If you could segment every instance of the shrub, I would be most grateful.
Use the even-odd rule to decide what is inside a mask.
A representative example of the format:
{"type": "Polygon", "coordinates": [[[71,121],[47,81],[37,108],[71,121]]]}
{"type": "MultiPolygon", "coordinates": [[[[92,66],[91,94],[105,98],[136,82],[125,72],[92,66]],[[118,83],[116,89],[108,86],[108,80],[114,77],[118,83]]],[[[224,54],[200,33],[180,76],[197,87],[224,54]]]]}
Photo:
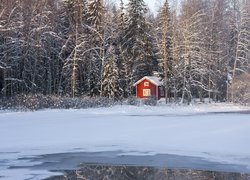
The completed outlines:
{"type": "Polygon", "coordinates": [[[134,96],[130,96],[130,98],[129,96],[127,101],[128,105],[139,105],[140,104],[140,100],[138,100],[138,98],[134,96]]]}
{"type": "Polygon", "coordinates": [[[114,101],[104,97],[89,97],[85,96],[73,98],[69,97],[62,97],[53,95],[47,96],[49,95],[35,94],[21,94],[8,98],[1,98],[0,101],[0,109],[9,109],[25,111],[28,110],[36,110],[49,108],[54,109],[78,109],[83,108],[102,107],[106,107],[110,106],[114,104],[114,101]]]}
{"type": "Polygon", "coordinates": [[[158,105],[157,104],[157,101],[155,97],[149,97],[145,99],[143,100],[145,101],[143,101],[145,105],[154,106],[158,105]]]}
{"type": "Polygon", "coordinates": [[[234,93],[234,102],[239,103],[245,104],[249,104],[250,102],[250,83],[249,78],[250,80],[250,74],[248,73],[244,73],[236,77],[235,78],[233,86],[234,86],[234,92],[232,92],[232,87],[229,88],[229,92],[231,96],[231,93],[234,93]]]}

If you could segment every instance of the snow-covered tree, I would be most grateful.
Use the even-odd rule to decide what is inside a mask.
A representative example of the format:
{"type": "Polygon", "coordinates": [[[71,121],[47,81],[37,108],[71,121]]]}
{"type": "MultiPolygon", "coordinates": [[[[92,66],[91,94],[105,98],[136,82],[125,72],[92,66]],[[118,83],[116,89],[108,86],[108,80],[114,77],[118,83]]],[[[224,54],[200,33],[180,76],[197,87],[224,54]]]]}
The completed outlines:
{"type": "Polygon", "coordinates": [[[100,31],[101,25],[102,27],[103,19],[103,15],[104,11],[103,0],[90,0],[89,3],[88,8],[89,12],[88,19],[90,22],[90,23],[93,27],[94,28],[98,31],[100,31]]]}
{"type": "Polygon", "coordinates": [[[129,92],[132,92],[132,87],[133,83],[140,79],[145,75],[152,75],[152,59],[149,58],[152,54],[152,51],[150,39],[150,35],[148,33],[149,25],[145,17],[147,10],[146,6],[143,0],[130,0],[127,7],[127,12],[125,24],[125,35],[124,37],[126,41],[123,46],[126,49],[128,56],[126,60],[128,71],[127,77],[129,82],[128,83],[129,92]]]}
{"type": "Polygon", "coordinates": [[[235,31],[236,30],[235,53],[232,70],[231,93],[231,98],[232,102],[236,102],[236,96],[235,98],[236,93],[235,93],[237,77],[244,73],[248,74],[250,71],[250,59],[249,61],[250,53],[250,12],[249,7],[250,9],[250,5],[249,1],[243,1],[243,3],[241,4],[237,4],[238,6],[239,11],[235,13],[237,13],[236,18],[238,18],[237,25],[234,27],[236,27],[235,31]]]}
{"type": "Polygon", "coordinates": [[[228,53],[225,47],[228,47],[225,42],[227,34],[228,28],[226,25],[226,21],[224,16],[227,12],[228,6],[227,0],[211,0],[208,7],[207,12],[207,16],[204,21],[207,21],[206,29],[208,30],[205,31],[206,37],[205,41],[206,45],[206,54],[208,61],[208,90],[209,88],[208,95],[210,103],[212,99],[215,101],[221,100],[225,100],[226,93],[226,89],[227,65],[225,59],[228,53]]]}
{"type": "Polygon", "coordinates": [[[167,104],[169,92],[168,91],[170,88],[169,84],[171,76],[172,67],[173,61],[173,29],[172,31],[173,27],[171,20],[171,15],[168,0],[166,0],[161,8],[159,15],[159,20],[157,30],[157,36],[158,56],[159,60],[158,58],[160,68],[160,72],[164,78],[164,83],[166,95],[165,97],[165,101],[167,104]]]}
{"type": "Polygon", "coordinates": [[[167,0],[163,4],[157,16],[153,17],[150,13],[143,0],[130,0],[125,9],[122,0],[118,9],[111,1],[95,0],[17,0],[3,0],[0,4],[0,84],[1,96],[10,96],[20,93],[35,93],[69,95],[107,96],[113,98],[130,96],[133,92],[133,83],[145,75],[151,75],[154,70],[160,71],[165,80],[167,95],[174,96],[176,102],[180,96],[183,101],[190,103],[193,97],[199,97],[202,102],[206,98],[216,101],[230,100],[234,102],[244,102],[248,99],[249,93],[246,89],[249,85],[248,81],[250,65],[250,46],[249,42],[250,20],[250,0],[182,0],[180,7],[176,5],[180,3],[169,1],[172,6],[170,10],[167,0]]]}
{"type": "Polygon", "coordinates": [[[117,59],[115,50],[113,46],[112,46],[108,49],[107,56],[107,57],[105,61],[103,73],[103,79],[102,83],[103,89],[103,95],[111,99],[116,99],[120,97],[121,91],[119,85],[119,74],[117,64],[117,59]]]}
{"type": "Polygon", "coordinates": [[[102,90],[102,86],[101,88],[102,82],[102,69],[104,64],[105,52],[106,36],[105,38],[104,19],[104,4],[103,0],[90,0],[88,4],[88,21],[89,25],[88,29],[89,31],[89,37],[88,35],[90,45],[90,49],[93,49],[89,55],[90,66],[87,67],[89,72],[89,75],[91,75],[91,79],[94,79],[94,81],[89,81],[88,84],[88,88],[94,88],[88,90],[90,91],[92,96],[95,95],[99,95],[102,90]],[[90,67],[94,68],[96,69],[90,69],[90,67]],[[94,72],[95,74],[91,73],[94,72]]]}
{"type": "Polygon", "coordinates": [[[65,20],[68,22],[70,30],[68,30],[70,34],[66,37],[67,39],[62,49],[60,54],[65,57],[65,61],[63,66],[66,85],[69,87],[65,90],[68,91],[70,88],[70,93],[73,97],[76,95],[81,95],[82,91],[87,89],[87,87],[82,87],[84,81],[87,82],[86,77],[88,76],[88,72],[86,72],[86,64],[88,63],[85,57],[87,56],[88,48],[88,35],[86,30],[87,16],[87,2],[78,0],[79,1],[66,0],[68,1],[64,1],[63,7],[64,7],[66,12],[67,12],[65,20]]]}
{"type": "Polygon", "coordinates": [[[119,71],[119,83],[121,88],[123,92],[122,95],[123,97],[127,97],[129,96],[131,92],[131,88],[129,87],[129,83],[131,79],[130,74],[131,76],[130,68],[129,70],[128,56],[128,52],[125,46],[126,38],[124,38],[125,34],[125,23],[126,17],[123,0],[121,0],[120,3],[120,7],[117,11],[116,15],[113,18],[112,22],[116,22],[117,24],[117,39],[115,40],[116,44],[116,52],[118,60],[117,59],[117,64],[119,71]]]}
{"type": "Polygon", "coordinates": [[[22,70],[24,70],[21,63],[22,61],[22,49],[25,45],[23,30],[24,24],[24,17],[22,9],[22,4],[14,1],[10,1],[7,3],[1,4],[0,17],[0,64],[1,78],[2,76],[1,83],[1,93],[6,96],[10,96],[14,94],[18,91],[24,91],[27,87],[26,81],[24,79],[22,70]]]}
{"type": "Polygon", "coordinates": [[[182,103],[186,99],[188,104],[190,103],[193,97],[194,92],[199,88],[207,90],[207,84],[203,82],[202,78],[207,74],[207,69],[206,64],[207,60],[205,54],[205,40],[204,42],[205,37],[203,31],[205,24],[207,23],[203,21],[205,14],[202,9],[201,5],[204,5],[198,1],[191,1],[187,0],[183,5],[183,9],[181,17],[180,27],[182,39],[181,38],[182,43],[180,44],[181,52],[180,62],[179,68],[179,72],[181,72],[182,82],[182,103]]]}

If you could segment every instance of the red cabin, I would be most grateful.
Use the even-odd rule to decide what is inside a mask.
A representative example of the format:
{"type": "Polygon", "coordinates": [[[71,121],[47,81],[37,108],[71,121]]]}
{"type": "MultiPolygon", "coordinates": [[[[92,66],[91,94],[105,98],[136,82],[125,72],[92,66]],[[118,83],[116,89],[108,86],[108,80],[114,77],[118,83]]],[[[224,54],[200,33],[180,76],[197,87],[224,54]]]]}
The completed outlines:
{"type": "Polygon", "coordinates": [[[152,76],[145,76],[134,84],[134,85],[136,88],[136,97],[139,98],[144,99],[142,98],[154,97],[158,100],[163,97],[165,97],[165,91],[163,85],[163,84],[158,77],[152,76]]]}

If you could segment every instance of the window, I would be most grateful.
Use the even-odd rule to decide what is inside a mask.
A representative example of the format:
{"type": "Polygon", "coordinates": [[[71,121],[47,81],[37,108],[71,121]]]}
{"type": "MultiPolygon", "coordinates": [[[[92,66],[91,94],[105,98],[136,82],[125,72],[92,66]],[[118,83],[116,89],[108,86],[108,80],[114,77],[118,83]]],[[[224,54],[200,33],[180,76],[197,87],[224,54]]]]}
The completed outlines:
{"type": "Polygon", "coordinates": [[[151,95],[151,90],[149,89],[143,89],[143,96],[146,97],[152,96],[151,95]]]}
{"type": "Polygon", "coordinates": [[[147,87],[149,87],[149,82],[144,82],[144,86],[147,87]]]}

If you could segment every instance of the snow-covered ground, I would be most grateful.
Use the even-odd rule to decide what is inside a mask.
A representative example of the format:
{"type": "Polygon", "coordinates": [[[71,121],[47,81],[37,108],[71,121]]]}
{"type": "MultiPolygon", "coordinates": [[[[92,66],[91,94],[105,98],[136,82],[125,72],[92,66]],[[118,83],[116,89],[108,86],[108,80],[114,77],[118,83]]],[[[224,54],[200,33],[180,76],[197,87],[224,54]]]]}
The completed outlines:
{"type": "Polygon", "coordinates": [[[250,113],[226,113],[227,112],[250,110],[249,107],[230,105],[232,104],[218,104],[185,106],[171,105],[159,105],[154,107],[146,106],[118,106],[107,108],[102,108],[75,110],[45,110],[33,112],[18,112],[0,111],[0,179],[24,179],[34,177],[40,179],[51,175],[48,171],[8,168],[12,166],[22,166],[33,165],[40,162],[31,162],[24,158],[45,154],[75,152],[79,151],[86,152],[115,151],[121,151],[125,154],[133,155],[158,154],[171,154],[200,157],[210,161],[248,166],[250,170],[250,113]],[[211,112],[225,112],[225,113],[209,113],[211,112]]]}

